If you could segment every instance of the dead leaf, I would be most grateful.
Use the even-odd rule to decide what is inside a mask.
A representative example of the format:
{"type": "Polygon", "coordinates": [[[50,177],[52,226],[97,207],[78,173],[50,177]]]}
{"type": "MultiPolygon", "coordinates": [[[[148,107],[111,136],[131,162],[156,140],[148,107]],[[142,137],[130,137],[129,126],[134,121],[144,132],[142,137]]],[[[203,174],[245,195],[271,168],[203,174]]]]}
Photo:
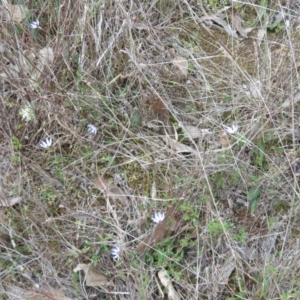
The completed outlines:
{"type": "Polygon", "coordinates": [[[242,89],[245,94],[249,97],[251,97],[255,99],[259,99],[261,97],[261,93],[262,83],[258,80],[253,79],[247,83],[243,84],[242,89]]]}
{"type": "Polygon", "coordinates": [[[158,97],[149,97],[149,98],[145,100],[145,103],[158,115],[162,116],[169,115],[169,110],[167,106],[163,101],[163,100],[158,97]]]}
{"type": "Polygon", "coordinates": [[[287,99],[281,106],[284,108],[286,108],[292,105],[292,104],[295,105],[300,99],[300,90],[297,90],[293,95],[293,96],[287,99]]]}
{"type": "Polygon", "coordinates": [[[238,31],[241,36],[247,38],[247,34],[246,30],[242,27],[242,20],[240,15],[236,9],[234,8],[233,8],[230,10],[231,14],[231,18],[232,24],[237,31],[238,31]]]}
{"type": "Polygon", "coordinates": [[[260,45],[262,41],[262,40],[267,33],[267,30],[264,28],[260,28],[257,33],[257,45],[260,46],[260,45]]]}
{"type": "Polygon", "coordinates": [[[12,198],[4,200],[0,200],[0,208],[1,206],[4,207],[10,207],[21,202],[22,201],[22,197],[15,197],[13,198],[12,198]]]}
{"type": "Polygon", "coordinates": [[[165,270],[161,270],[158,272],[158,276],[163,286],[167,289],[168,295],[168,299],[173,300],[180,300],[180,298],[179,294],[178,294],[173,286],[172,282],[168,274],[165,270]]]}
{"type": "Polygon", "coordinates": [[[213,282],[215,282],[221,284],[227,284],[230,276],[233,271],[235,268],[235,260],[233,256],[232,256],[223,263],[216,266],[212,275],[213,275],[213,282]]]}
{"type": "Polygon", "coordinates": [[[194,126],[188,125],[181,125],[180,127],[185,131],[186,131],[187,134],[189,138],[194,139],[195,139],[199,138],[203,136],[202,130],[201,130],[194,126]]]}
{"type": "Polygon", "coordinates": [[[84,264],[78,264],[76,268],[72,271],[77,272],[83,270],[85,273],[85,280],[86,286],[92,287],[96,287],[100,286],[107,285],[109,281],[108,280],[106,276],[98,272],[92,268],[91,269],[90,265],[84,264]]]}
{"type": "Polygon", "coordinates": [[[0,73],[0,77],[5,78],[12,78],[16,80],[17,78],[18,80],[20,76],[19,75],[19,71],[20,73],[19,67],[12,64],[10,64],[5,68],[4,72],[2,72],[0,73]]]}
{"type": "Polygon", "coordinates": [[[238,38],[238,36],[235,30],[232,29],[230,25],[225,22],[222,18],[214,14],[215,15],[209,15],[205,16],[200,19],[202,21],[212,21],[218,24],[219,25],[224,28],[224,29],[229,35],[235,37],[233,38],[238,38]]]}
{"type": "Polygon", "coordinates": [[[31,299],[27,297],[28,293],[27,291],[23,289],[16,286],[11,285],[7,285],[6,287],[5,285],[5,289],[6,295],[7,295],[9,300],[28,300],[31,299]]]}
{"type": "Polygon", "coordinates": [[[178,153],[188,153],[197,154],[197,151],[192,148],[177,141],[173,139],[168,136],[165,136],[164,139],[166,143],[170,148],[174,150],[178,153]]]}
{"type": "Polygon", "coordinates": [[[220,145],[221,143],[222,148],[226,148],[230,147],[231,143],[231,140],[226,132],[227,131],[221,130],[219,133],[220,141],[220,145]]]}
{"type": "Polygon", "coordinates": [[[70,300],[70,298],[66,297],[64,291],[59,289],[50,289],[52,290],[47,289],[35,292],[30,291],[30,292],[24,289],[14,286],[10,285],[5,287],[5,289],[6,293],[9,298],[9,300],[53,300],[51,299],[60,300],[70,300]]]}
{"type": "MultiPolygon", "coordinates": [[[[38,298],[35,300],[42,300],[47,299],[47,300],[51,299],[60,300],[70,300],[70,298],[66,297],[65,292],[62,290],[50,290],[52,291],[47,291],[43,293],[43,294],[46,297],[42,298],[38,298]]],[[[43,295],[42,294],[41,294],[39,296],[43,295]]]]}
{"type": "Polygon", "coordinates": [[[164,238],[167,233],[171,232],[171,228],[173,225],[175,210],[176,206],[175,204],[171,206],[171,207],[167,212],[165,218],[162,222],[158,223],[152,232],[144,238],[144,239],[135,249],[136,252],[139,253],[145,250],[148,246],[152,247],[158,243],[164,238]]]}
{"type": "Polygon", "coordinates": [[[146,236],[142,242],[135,248],[135,251],[138,253],[144,251],[148,246],[152,247],[161,241],[164,237],[166,233],[167,229],[166,222],[163,221],[156,226],[153,232],[146,236]]]}
{"type": "Polygon", "coordinates": [[[188,61],[185,59],[179,56],[180,57],[177,57],[172,61],[173,65],[174,65],[181,71],[184,76],[187,76],[188,72],[188,61]]]}
{"type": "Polygon", "coordinates": [[[128,194],[126,195],[123,190],[116,185],[109,181],[103,176],[101,177],[97,177],[94,181],[95,188],[96,188],[105,193],[106,195],[114,200],[120,200],[123,204],[126,201],[128,194]]]}
{"type": "Polygon", "coordinates": [[[39,52],[39,57],[42,63],[45,64],[51,64],[54,60],[54,56],[53,51],[51,47],[44,47],[46,48],[42,48],[39,52]]]}
{"type": "Polygon", "coordinates": [[[54,56],[53,51],[51,47],[45,47],[40,50],[39,53],[35,68],[30,72],[27,72],[31,74],[32,83],[34,86],[38,86],[38,81],[41,76],[43,76],[44,72],[45,66],[50,65],[54,60],[54,56]]]}
{"type": "Polygon", "coordinates": [[[216,265],[212,265],[212,267],[211,272],[207,272],[207,277],[211,283],[211,284],[213,299],[218,299],[217,295],[219,295],[225,289],[231,275],[235,268],[235,260],[233,256],[226,258],[225,260],[224,258],[224,262],[216,265]]]}
{"type": "Polygon", "coordinates": [[[7,14],[15,21],[19,23],[23,22],[22,21],[26,16],[27,10],[25,6],[23,5],[16,5],[8,3],[4,6],[5,12],[4,19],[6,20],[8,19],[7,14]]]}
{"type": "Polygon", "coordinates": [[[38,164],[37,164],[32,163],[28,164],[31,169],[39,175],[39,176],[44,178],[48,183],[52,185],[56,188],[64,188],[64,185],[61,183],[56,179],[49,173],[39,166],[38,164]]]}

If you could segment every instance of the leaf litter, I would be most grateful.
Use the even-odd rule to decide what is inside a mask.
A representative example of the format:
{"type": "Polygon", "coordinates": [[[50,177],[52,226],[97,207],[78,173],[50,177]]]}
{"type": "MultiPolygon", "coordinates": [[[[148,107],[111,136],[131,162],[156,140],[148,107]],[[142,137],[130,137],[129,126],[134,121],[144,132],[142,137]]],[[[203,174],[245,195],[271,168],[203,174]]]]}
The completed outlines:
{"type": "Polygon", "coordinates": [[[242,37],[247,38],[247,32],[242,26],[242,19],[240,15],[236,9],[235,8],[231,8],[233,9],[230,9],[231,15],[231,19],[233,27],[237,30],[242,37]]]}
{"type": "Polygon", "coordinates": [[[20,23],[25,19],[26,15],[27,9],[24,5],[20,5],[7,3],[4,5],[4,9],[3,11],[4,15],[4,19],[6,22],[10,18],[14,21],[18,23],[20,23]]]}
{"type": "Polygon", "coordinates": [[[187,153],[198,154],[198,152],[189,146],[186,145],[175,140],[171,138],[167,135],[164,138],[165,143],[173,150],[177,153],[187,153]]]}
{"type": "Polygon", "coordinates": [[[188,72],[188,61],[182,57],[179,56],[177,57],[173,60],[172,61],[173,65],[174,65],[181,71],[184,76],[187,76],[188,72]]]}
{"type": "Polygon", "coordinates": [[[12,285],[7,285],[5,288],[6,296],[7,294],[9,300],[48,300],[52,299],[59,300],[71,300],[71,299],[65,296],[65,292],[63,290],[59,289],[42,289],[39,291],[34,292],[32,291],[28,291],[19,287],[12,285]]]}
{"type": "Polygon", "coordinates": [[[161,270],[158,272],[158,276],[160,280],[160,281],[165,288],[167,289],[168,297],[171,300],[179,300],[181,299],[179,295],[176,291],[168,274],[167,271],[163,270],[161,270]]]}
{"type": "Polygon", "coordinates": [[[128,195],[129,197],[129,194],[127,194],[119,187],[113,183],[103,176],[101,177],[97,177],[94,181],[94,186],[101,191],[106,194],[106,196],[111,198],[111,199],[115,201],[118,200],[122,202],[124,205],[127,198],[128,195]]]}
{"type": "Polygon", "coordinates": [[[22,197],[16,197],[12,198],[3,200],[0,199],[0,207],[10,207],[15,205],[16,204],[20,203],[22,201],[22,197]]]}
{"type": "Polygon", "coordinates": [[[93,287],[97,287],[105,285],[107,285],[109,282],[106,276],[103,274],[90,267],[90,265],[86,264],[78,264],[76,268],[72,271],[77,272],[83,270],[85,274],[85,282],[86,286],[93,287]]]}

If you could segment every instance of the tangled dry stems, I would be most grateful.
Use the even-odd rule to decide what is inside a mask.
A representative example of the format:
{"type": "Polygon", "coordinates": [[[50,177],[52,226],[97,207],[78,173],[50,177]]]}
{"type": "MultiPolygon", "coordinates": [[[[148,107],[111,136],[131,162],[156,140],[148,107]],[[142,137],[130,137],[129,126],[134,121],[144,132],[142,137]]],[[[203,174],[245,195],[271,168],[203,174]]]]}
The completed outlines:
{"type": "MultiPolygon", "coordinates": [[[[298,281],[299,250],[298,233],[299,189],[297,177],[298,145],[298,104],[293,105],[292,100],[298,89],[298,66],[299,32],[296,26],[287,29],[286,34],[269,32],[260,45],[255,43],[256,35],[239,42],[217,28],[200,22],[197,1],[174,2],[118,1],[88,2],[68,1],[60,5],[25,0],[29,18],[19,24],[8,19],[1,24],[1,125],[1,200],[22,195],[22,203],[13,207],[1,208],[1,276],[8,284],[26,289],[60,288],[72,299],[87,299],[105,294],[107,299],[161,299],[168,291],[158,283],[157,270],[166,268],[181,299],[235,299],[278,299],[286,295],[295,295],[298,281]],[[151,230],[150,216],[157,210],[165,211],[176,202],[175,227],[170,225],[162,244],[154,245],[139,255],[133,251],[151,230]],[[113,287],[86,288],[83,276],[72,272],[77,263],[91,263],[111,280],[113,287]],[[94,176],[104,176],[126,193],[122,202],[119,197],[107,197],[93,186],[94,176]],[[47,47],[53,50],[54,60],[44,65],[42,75],[37,72],[39,50],[47,47]],[[19,111],[29,103],[34,108],[36,120],[25,122],[19,111]],[[109,258],[109,249],[116,244],[121,247],[121,260],[116,263],[109,258]],[[239,124],[240,135],[233,137],[224,134],[224,125],[239,124]],[[53,146],[45,152],[37,146],[47,136],[53,138],[53,146]],[[196,154],[182,154],[176,141],[193,148],[196,154]],[[179,58],[188,63],[188,73],[172,62],[179,58]],[[94,124],[99,130],[95,137],[88,135],[87,124],[94,124]],[[185,126],[192,126],[202,133],[194,140],[185,126]],[[259,201],[248,194],[253,186],[260,190],[259,201]],[[28,24],[38,18],[42,29],[31,30],[28,24]],[[291,105],[282,108],[282,103],[290,99],[291,105]],[[173,143],[166,145],[166,137],[173,143]],[[258,205],[252,212],[250,205],[258,205]]],[[[255,10],[261,8],[249,0],[241,9],[256,18],[255,10]]],[[[282,9],[279,2],[272,4],[272,9],[282,9]]]]}

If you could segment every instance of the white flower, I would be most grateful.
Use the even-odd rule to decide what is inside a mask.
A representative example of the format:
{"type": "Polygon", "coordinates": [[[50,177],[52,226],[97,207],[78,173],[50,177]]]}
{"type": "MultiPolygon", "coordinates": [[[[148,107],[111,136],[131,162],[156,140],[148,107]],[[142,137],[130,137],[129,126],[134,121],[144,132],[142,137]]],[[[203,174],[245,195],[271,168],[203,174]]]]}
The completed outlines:
{"type": "Polygon", "coordinates": [[[96,135],[98,130],[97,127],[91,124],[90,124],[86,127],[88,127],[88,132],[91,134],[96,135]]]}
{"type": "Polygon", "coordinates": [[[119,246],[115,245],[114,248],[113,246],[110,252],[110,255],[113,260],[118,260],[120,256],[120,250],[119,246]]]}
{"type": "Polygon", "coordinates": [[[39,144],[40,147],[45,148],[49,148],[52,144],[52,138],[48,137],[46,139],[41,141],[39,144]]]}
{"type": "Polygon", "coordinates": [[[164,220],[165,216],[165,213],[163,212],[155,212],[153,216],[151,218],[154,223],[158,223],[164,220]]]}
{"type": "Polygon", "coordinates": [[[236,124],[232,124],[232,127],[229,126],[225,126],[224,124],[224,128],[227,133],[231,134],[235,134],[238,130],[238,126],[236,124]]]}
{"type": "Polygon", "coordinates": [[[34,109],[31,105],[32,104],[28,104],[26,105],[20,110],[20,114],[23,120],[27,122],[32,121],[36,121],[36,117],[34,109]]]}
{"type": "Polygon", "coordinates": [[[39,20],[37,19],[38,20],[34,21],[30,24],[30,28],[33,29],[38,29],[36,28],[42,29],[39,25],[39,20]]]}

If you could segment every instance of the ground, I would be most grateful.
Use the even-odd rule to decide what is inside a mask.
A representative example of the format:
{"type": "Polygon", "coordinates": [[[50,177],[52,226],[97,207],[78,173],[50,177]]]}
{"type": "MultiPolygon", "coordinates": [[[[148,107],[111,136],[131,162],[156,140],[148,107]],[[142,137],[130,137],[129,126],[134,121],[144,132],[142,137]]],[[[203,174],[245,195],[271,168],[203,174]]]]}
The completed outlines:
{"type": "Polygon", "coordinates": [[[0,117],[0,299],[205,299],[299,299],[299,177],[300,172],[299,153],[299,73],[300,13],[292,1],[120,1],[53,1],[28,0],[1,4],[0,82],[1,90],[0,117]]]}

